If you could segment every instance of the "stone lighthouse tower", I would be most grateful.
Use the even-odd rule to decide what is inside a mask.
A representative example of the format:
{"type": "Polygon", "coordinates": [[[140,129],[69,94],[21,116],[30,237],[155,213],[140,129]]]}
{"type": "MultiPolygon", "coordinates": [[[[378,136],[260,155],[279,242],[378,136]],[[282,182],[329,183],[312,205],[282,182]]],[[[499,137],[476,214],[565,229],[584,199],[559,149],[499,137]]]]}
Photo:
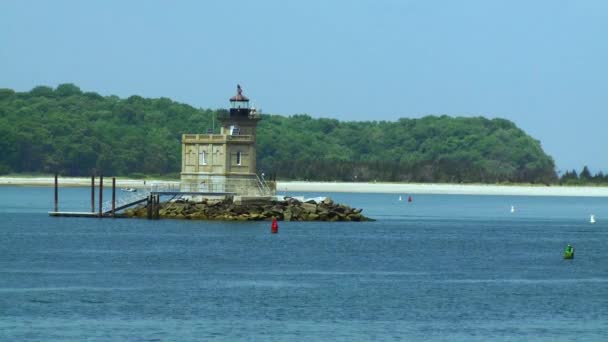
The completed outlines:
{"type": "Polygon", "coordinates": [[[217,193],[229,192],[237,195],[254,196],[270,195],[269,190],[256,174],[256,128],[261,116],[249,106],[249,99],[242,94],[242,88],[237,84],[237,94],[230,98],[230,108],[229,112],[218,117],[221,123],[220,134],[209,132],[205,134],[182,134],[182,159],[181,192],[194,192],[217,193]]]}

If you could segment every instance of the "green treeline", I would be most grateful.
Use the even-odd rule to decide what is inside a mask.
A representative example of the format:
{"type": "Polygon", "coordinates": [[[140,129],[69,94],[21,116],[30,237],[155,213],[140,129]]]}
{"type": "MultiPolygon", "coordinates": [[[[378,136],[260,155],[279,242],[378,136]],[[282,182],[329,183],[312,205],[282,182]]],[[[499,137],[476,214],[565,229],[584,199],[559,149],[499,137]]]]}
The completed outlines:
{"type": "Polygon", "coordinates": [[[598,184],[604,185],[608,184],[608,174],[604,174],[601,170],[594,175],[593,176],[587,166],[584,166],[579,175],[575,170],[567,171],[562,175],[561,175],[559,183],[563,185],[577,185],[598,184]]]}
{"type": "Polygon", "coordinates": [[[313,119],[305,114],[289,117],[273,116],[266,118],[260,130],[259,147],[260,160],[259,168],[266,170],[280,170],[280,175],[289,178],[340,180],[369,180],[435,182],[530,182],[550,183],[556,180],[553,159],[543,152],[539,142],[527,135],[511,122],[503,119],[495,119],[436,116],[429,116],[419,119],[400,119],[396,122],[344,122],[328,119],[313,119]]]}
{"type": "MultiPolygon", "coordinates": [[[[259,125],[257,145],[258,171],[283,179],[362,181],[471,182],[514,182],[553,183],[557,181],[554,162],[542,149],[540,143],[507,120],[463,117],[429,116],[419,119],[400,119],[396,121],[345,122],[331,119],[314,119],[307,115],[282,116],[265,114],[259,125]]],[[[74,84],[62,84],[55,89],[40,85],[28,92],[18,92],[8,89],[0,89],[0,173],[60,173],[67,176],[89,175],[93,169],[108,175],[126,176],[138,174],[153,175],[178,175],[181,167],[180,139],[182,133],[206,133],[221,110],[202,110],[164,98],[150,99],[134,96],[124,99],[82,91],[74,84]]]]}
{"type": "Polygon", "coordinates": [[[115,96],[104,97],[92,92],[83,92],[73,84],[63,84],[54,89],[43,86],[36,87],[29,92],[21,93],[6,89],[0,89],[0,139],[0,173],[17,172],[38,172],[51,173],[56,171],[68,176],[90,175],[93,168],[108,175],[151,174],[168,174],[178,172],[181,166],[180,141],[182,132],[191,130],[204,131],[211,121],[212,111],[201,111],[165,98],[149,100],[135,95],[123,100],[115,96]]]}

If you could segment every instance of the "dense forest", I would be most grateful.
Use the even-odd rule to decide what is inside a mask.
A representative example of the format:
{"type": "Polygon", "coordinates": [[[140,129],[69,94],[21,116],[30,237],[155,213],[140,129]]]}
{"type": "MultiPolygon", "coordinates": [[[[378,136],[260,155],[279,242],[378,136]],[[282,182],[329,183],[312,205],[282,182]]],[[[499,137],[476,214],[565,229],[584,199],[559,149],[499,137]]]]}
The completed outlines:
{"type": "MultiPolygon", "coordinates": [[[[430,116],[419,119],[401,119],[395,121],[344,122],[332,119],[314,119],[307,115],[282,116],[264,114],[258,130],[258,170],[279,179],[363,181],[468,182],[524,182],[549,184],[559,181],[552,158],[544,153],[539,142],[528,135],[508,120],[464,117],[430,116]]],[[[28,92],[18,92],[8,89],[0,89],[0,173],[58,173],[68,176],[90,175],[92,171],[121,176],[156,175],[178,176],[181,166],[180,141],[182,133],[203,133],[213,126],[214,118],[224,110],[197,109],[165,98],[151,99],[134,96],[124,99],[82,91],[74,84],[62,84],[55,88],[39,86],[28,92]]],[[[574,170],[575,177],[569,172],[561,178],[571,183],[582,180],[574,170]]]]}

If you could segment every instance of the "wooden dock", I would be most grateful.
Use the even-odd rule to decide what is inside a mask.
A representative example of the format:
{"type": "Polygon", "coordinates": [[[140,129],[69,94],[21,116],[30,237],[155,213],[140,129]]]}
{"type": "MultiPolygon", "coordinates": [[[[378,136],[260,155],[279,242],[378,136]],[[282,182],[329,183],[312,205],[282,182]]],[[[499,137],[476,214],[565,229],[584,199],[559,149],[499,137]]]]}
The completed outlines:
{"type": "Polygon", "coordinates": [[[60,217],[99,217],[99,214],[95,212],[61,212],[52,211],[48,212],[49,216],[60,217]]]}
{"type": "MultiPolygon", "coordinates": [[[[49,216],[58,217],[79,217],[96,218],[100,218],[99,213],[95,212],[59,212],[52,211],[48,212],[49,216]]],[[[100,216],[104,218],[108,217],[112,217],[119,218],[125,217],[121,214],[117,214],[113,215],[110,213],[105,213],[100,216]]]]}
{"type": "Polygon", "coordinates": [[[103,176],[100,176],[99,188],[99,211],[95,210],[94,176],[92,176],[91,187],[91,211],[87,212],[61,211],[58,210],[58,177],[56,173],[55,178],[55,202],[54,211],[48,211],[49,216],[58,217],[82,217],[91,218],[126,217],[118,212],[125,209],[145,202],[148,209],[148,219],[159,219],[160,199],[161,196],[172,196],[171,199],[176,197],[185,195],[190,196],[206,196],[210,197],[221,196],[235,196],[234,192],[196,192],[166,191],[153,191],[147,192],[140,197],[122,205],[116,206],[116,191],[115,178],[112,178],[112,205],[111,209],[103,210],[102,205],[103,183],[103,176]]]}

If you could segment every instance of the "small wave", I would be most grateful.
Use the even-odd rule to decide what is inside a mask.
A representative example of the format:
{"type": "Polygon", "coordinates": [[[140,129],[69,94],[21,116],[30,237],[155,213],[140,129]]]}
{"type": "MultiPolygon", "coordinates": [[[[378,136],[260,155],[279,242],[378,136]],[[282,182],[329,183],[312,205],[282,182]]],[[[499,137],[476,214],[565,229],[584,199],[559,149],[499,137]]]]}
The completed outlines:
{"type": "Polygon", "coordinates": [[[30,299],[29,302],[34,303],[46,304],[50,304],[54,302],[53,301],[41,299],[30,299]]]}
{"type": "Polygon", "coordinates": [[[428,275],[428,272],[406,271],[338,271],[307,270],[303,271],[250,271],[238,272],[244,274],[254,274],[277,275],[317,275],[324,276],[328,275],[333,276],[350,276],[348,275],[357,276],[413,276],[428,275]]]}
{"type": "MultiPolygon", "coordinates": [[[[9,269],[3,269],[5,270],[0,270],[0,274],[43,274],[97,274],[100,272],[96,271],[76,270],[50,270],[46,269],[42,270],[31,270],[9,269]]],[[[111,271],[107,273],[112,273],[111,271]]]]}
{"type": "Polygon", "coordinates": [[[113,287],[104,288],[100,287],[29,287],[27,288],[0,288],[0,293],[23,292],[42,292],[65,291],[128,291],[141,290],[144,288],[131,288],[119,287],[121,288],[113,287]]]}
{"type": "Polygon", "coordinates": [[[471,284],[486,283],[500,283],[523,284],[552,284],[575,283],[604,283],[608,282],[608,278],[572,278],[568,279],[457,279],[441,280],[436,282],[451,283],[471,284]]]}
{"type": "Polygon", "coordinates": [[[84,299],[80,299],[80,302],[88,304],[102,304],[105,302],[103,301],[98,300],[84,299]]]}
{"type": "Polygon", "coordinates": [[[295,282],[284,281],[262,280],[244,280],[242,281],[233,281],[211,282],[210,281],[208,285],[215,287],[238,288],[239,287],[254,287],[275,288],[298,287],[298,288],[307,287],[316,287],[315,285],[307,283],[295,282]]]}
{"type": "Polygon", "coordinates": [[[198,274],[198,271],[185,271],[163,270],[118,270],[120,271],[113,270],[111,271],[105,270],[102,272],[98,271],[80,270],[52,270],[47,269],[39,270],[24,270],[6,269],[4,270],[0,270],[0,274],[45,274],[72,275],[83,274],[81,275],[90,274],[130,274],[128,275],[137,274],[145,274],[143,275],[152,274],[166,274],[170,275],[175,274],[175,275],[188,274],[198,274]]]}

